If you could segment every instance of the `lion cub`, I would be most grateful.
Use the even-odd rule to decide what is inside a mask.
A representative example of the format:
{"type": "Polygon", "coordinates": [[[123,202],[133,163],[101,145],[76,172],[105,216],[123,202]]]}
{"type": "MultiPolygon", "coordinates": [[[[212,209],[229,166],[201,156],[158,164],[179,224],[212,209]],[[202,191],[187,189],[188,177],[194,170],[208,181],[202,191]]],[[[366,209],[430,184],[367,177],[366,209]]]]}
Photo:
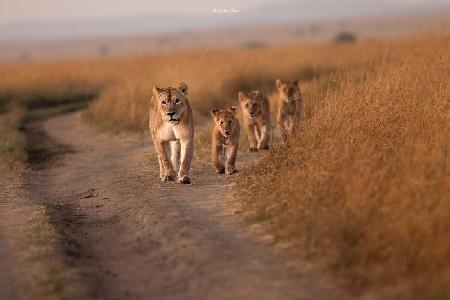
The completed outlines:
{"type": "Polygon", "coordinates": [[[294,133],[299,120],[301,115],[302,105],[302,97],[299,86],[297,80],[291,81],[283,81],[277,78],[276,82],[276,86],[279,94],[278,109],[277,126],[284,136],[288,133],[289,134],[294,133]]]}
{"type": "Polygon", "coordinates": [[[211,114],[214,122],[212,132],[212,163],[215,168],[217,173],[230,175],[236,172],[235,164],[238,148],[240,129],[240,125],[238,120],[236,117],[237,108],[233,106],[229,109],[224,110],[212,109],[211,114]],[[225,160],[225,166],[222,160],[225,160]]]}
{"type": "Polygon", "coordinates": [[[249,141],[249,152],[256,152],[262,149],[269,149],[270,136],[271,132],[270,113],[270,106],[268,97],[261,91],[256,90],[246,94],[240,91],[238,95],[242,110],[244,125],[246,129],[249,141]]]}
{"type": "Polygon", "coordinates": [[[174,174],[178,166],[181,151],[181,163],[179,167],[177,179],[180,183],[186,184],[190,184],[189,174],[194,148],[194,129],[192,111],[187,96],[188,87],[185,83],[181,83],[178,88],[159,88],[155,86],[153,89],[153,95],[150,103],[149,122],[149,126],[152,138],[158,155],[160,170],[160,177],[162,181],[174,181],[174,174]]]}

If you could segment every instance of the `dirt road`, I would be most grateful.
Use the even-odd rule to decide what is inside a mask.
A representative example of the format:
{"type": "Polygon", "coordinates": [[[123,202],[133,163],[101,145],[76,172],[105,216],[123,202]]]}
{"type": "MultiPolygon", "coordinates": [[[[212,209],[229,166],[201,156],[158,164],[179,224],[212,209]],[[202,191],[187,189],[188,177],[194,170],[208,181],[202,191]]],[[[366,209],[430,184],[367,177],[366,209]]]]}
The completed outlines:
{"type": "Polygon", "coordinates": [[[71,254],[75,262],[82,271],[87,290],[92,298],[113,299],[320,299],[323,292],[313,286],[312,280],[297,267],[289,266],[289,257],[260,240],[263,234],[249,230],[239,216],[234,214],[232,207],[225,196],[230,187],[231,180],[224,176],[216,175],[210,166],[199,163],[193,165],[191,177],[194,184],[186,185],[159,182],[157,162],[150,139],[118,137],[99,133],[84,125],[77,114],[67,114],[52,118],[43,123],[42,128],[56,143],[63,145],[67,151],[48,167],[33,171],[26,185],[33,197],[57,205],[61,210],[62,218],[71,231],[74,246],[71,254]]]}

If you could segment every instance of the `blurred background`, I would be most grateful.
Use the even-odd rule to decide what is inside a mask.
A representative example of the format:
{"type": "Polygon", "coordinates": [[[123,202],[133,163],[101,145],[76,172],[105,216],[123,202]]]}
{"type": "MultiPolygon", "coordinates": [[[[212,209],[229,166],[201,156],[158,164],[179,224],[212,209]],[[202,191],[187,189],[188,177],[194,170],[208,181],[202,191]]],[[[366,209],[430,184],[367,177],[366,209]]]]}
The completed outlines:
{"type": "Polygon", "coordinates": [[[212,1],[200,0],[183,1],[179,0],[158,1],[150,0],[80,0],[76,1],[46,0],[35,1],[25,0],[0,0],[0,61],[28,61],[51,60],[74,57],[90,57],[109,56],[205,47],[234,47],[257,48],[272,44],[300,42],[310,43],[325,42],[351,42],[359,40],[385,38],[396,38],[413,34],[431,32],[450,26],[450,0],[287,0],[282,1],[268,0],[216,0],[212,1]]]}

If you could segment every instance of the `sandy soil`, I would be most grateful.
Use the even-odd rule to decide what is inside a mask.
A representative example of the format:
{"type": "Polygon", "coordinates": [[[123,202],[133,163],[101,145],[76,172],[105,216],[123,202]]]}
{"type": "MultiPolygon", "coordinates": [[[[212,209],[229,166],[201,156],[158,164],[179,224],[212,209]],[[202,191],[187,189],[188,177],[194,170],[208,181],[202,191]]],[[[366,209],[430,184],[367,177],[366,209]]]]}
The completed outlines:
{"type": "MultiPolygon", "coordinates": [[[[231,180],[225,176],[217,175],[209,165],[198,163],[193,164],[191,177],[193,185],[183,185],[159,182],[157,161],[150,138],[120,137],[99,133],[82,124],[79,114],[68,114],[49,119],[41,127],[57,143],[71,149],[47,167],[33,171],[27,181],[26,187],[35,198],[60,206],[64,221],[71,229],[75,247],[71,255],[83,274],[91,298],[114,299],[315,299],[326,298],[323,291],[313,284],[313,279],[296,265],[291,264],[288,255],[266,243],[263,232],[251,230],[235,212],[226,194],[230,188],[231,180]]],[[[240,163],[237,168],[245,168],[245,163],[240,163]]],[[[0,283],[6,280],[0,276],[0,283]]]]}
{"type": "Polygon", "coordinates": [[[0,274],[0,282],[1,286],[0,291],[0,299],[12,299],[16,298],[15,285],[14,279],[11,275],[11,268],[10,261],[2,258],[9,257],[9,248],[7,240],[2,236],[0,236],[0,259],[0,274]]]}

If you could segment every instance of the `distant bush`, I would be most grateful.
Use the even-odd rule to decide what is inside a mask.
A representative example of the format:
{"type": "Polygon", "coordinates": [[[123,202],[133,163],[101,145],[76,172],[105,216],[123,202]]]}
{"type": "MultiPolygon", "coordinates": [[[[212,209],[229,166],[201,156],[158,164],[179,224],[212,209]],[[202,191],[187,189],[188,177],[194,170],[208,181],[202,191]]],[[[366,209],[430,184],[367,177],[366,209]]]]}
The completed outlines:
{"type": "Polygon", "coordinates": [[[18,57],[20,62],[26,62],[31,60],[31,54],[29,52],[25,51],[24,51],[20,53],[18,57]]]}
{"type": "Polygon", "coordinates": [[[244,42],[242,45],[243,48],[255,49],[256,48],[265,48],[266,46],[267,45],[263,42],[259,41],[246,41],[248,42],[244,42]]]}
{"type": "Polygon", "coordinates": [[[101,44],[98,48],[98,51],[100,55],[105,56],[109,54],[110,54],[110,48],[109,46],[105,44],[101,44]]]}
{"type": "Polygon", "coordinates": [[[339,32],[336,36],[334,40],[337,43],[352,43],[357,41],[357,36],[353,33],[343,31],[345,32],[339,32]]]}

